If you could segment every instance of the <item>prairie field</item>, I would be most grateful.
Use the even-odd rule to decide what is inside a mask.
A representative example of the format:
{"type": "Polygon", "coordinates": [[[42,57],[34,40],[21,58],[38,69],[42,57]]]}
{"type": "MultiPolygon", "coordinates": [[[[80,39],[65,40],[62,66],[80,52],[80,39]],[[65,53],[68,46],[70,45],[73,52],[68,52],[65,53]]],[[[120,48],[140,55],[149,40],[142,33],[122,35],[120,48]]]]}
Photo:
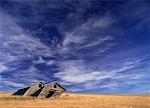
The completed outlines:
{"type": "Polygon", "coordinates": [[[11,96],[11,94],[9,93],[2,93],[4,94],[0,94],[0,108],[150,108],[150,96],[142,95],[108,95],[82,94],[72,94],[66,93],[60,96],[59,98],[55,99],[42,99],[29,97],[11,96]]]}

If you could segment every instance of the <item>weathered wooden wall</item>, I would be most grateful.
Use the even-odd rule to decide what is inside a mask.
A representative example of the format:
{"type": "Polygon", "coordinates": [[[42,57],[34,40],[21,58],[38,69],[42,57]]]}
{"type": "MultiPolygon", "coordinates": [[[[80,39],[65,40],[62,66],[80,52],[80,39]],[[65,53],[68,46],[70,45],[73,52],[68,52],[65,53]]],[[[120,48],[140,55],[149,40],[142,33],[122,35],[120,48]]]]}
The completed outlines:
{"type": "Polygon", "coordinates": [[[39,90],[43,91],[42,90],[43,86],[44,88],[44,84],[39,82],[40,83],[37,83],[31,86],[26,92],[23,96],[32,96],[33,94],[33,97],[35,93],[39,91],[40,94],[40,91],[39,90]]]}

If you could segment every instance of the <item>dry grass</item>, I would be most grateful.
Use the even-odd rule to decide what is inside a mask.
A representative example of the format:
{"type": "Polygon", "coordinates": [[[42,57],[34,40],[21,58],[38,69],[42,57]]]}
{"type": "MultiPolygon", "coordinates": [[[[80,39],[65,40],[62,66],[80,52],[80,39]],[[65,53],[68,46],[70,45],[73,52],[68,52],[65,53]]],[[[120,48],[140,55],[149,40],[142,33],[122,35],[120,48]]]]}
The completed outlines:
{"type": "Polygon", "coordinates": [[[11,96],[11,94],[7,93],[9,94],[0,94],[0,108],[150,108],[150,96],[131,96],[107,95],[94,95],[76,94],[64,94],[60,97],[57,99],[52,100],[48,99],[40,99],[28,97],[21,97],[11,96]]]}

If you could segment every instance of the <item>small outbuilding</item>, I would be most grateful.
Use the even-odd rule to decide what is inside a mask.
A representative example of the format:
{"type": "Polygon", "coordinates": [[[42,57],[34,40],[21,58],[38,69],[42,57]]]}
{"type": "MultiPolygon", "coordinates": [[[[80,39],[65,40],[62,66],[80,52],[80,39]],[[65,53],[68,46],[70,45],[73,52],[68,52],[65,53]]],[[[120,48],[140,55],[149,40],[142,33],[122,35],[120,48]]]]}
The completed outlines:
{"type": "Polygon", "coordinates": [[[53,83],[46,84],[38,96],[40,98],[55,98],[59,96],[66,91],[64,87],[62,86],[57,82],[51,82],[53,83]]]}
{"type": "Polygon", "coordinates": [[[52,83],[45,84],[41,82],[36,83],[31,86],[21,89],[20,88],[17,92],[13,93],[13,95],[28,96],[36,97],[41,98],[54,98],[58,97],[66,91],[66,89],[61,85],[57,82],[56,81],[54,82],[50,82],[52,83]]]}

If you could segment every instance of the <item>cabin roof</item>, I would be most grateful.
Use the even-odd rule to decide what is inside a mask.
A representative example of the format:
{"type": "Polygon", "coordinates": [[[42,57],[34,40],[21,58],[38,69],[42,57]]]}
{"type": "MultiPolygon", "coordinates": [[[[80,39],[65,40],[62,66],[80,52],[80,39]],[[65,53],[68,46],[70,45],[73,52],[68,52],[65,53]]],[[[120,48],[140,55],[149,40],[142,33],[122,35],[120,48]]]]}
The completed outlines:
{"type": "Polygon", "coordinates": [[[33,84],[30,86],[30,87],[37,84],[41,84],[46,85],[42,82],[38,82],[33,84]]]}
{"type": "Polygon", "coordinates": [[[66,90],[66,89],[56,81],[46,84],[47,85],[55,84],[62,88],[65,92],[66,90]]]}

